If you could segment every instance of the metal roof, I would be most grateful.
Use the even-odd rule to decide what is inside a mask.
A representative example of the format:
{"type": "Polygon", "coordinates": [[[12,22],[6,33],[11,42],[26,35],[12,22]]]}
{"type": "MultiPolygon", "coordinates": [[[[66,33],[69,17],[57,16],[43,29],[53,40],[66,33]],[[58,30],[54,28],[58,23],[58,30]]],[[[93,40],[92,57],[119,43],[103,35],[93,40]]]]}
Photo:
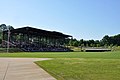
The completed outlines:
{"type": "MultiPolygon", "coordinates": [[[[62,32],[50,31],[44,30],[31,27],[21,27],[23,28],[19,28],[11,30],[10,29],[11,34],[16,33],[21,33],[33,35],[42,36],[46,36],[59,38],[58,37],[60,38],[61,37],[67,38],[68,37],[72,37],[72,36],[61,33],[62,32]]],[[[8,31],[3,31],[6,32],[8,31]]]]}

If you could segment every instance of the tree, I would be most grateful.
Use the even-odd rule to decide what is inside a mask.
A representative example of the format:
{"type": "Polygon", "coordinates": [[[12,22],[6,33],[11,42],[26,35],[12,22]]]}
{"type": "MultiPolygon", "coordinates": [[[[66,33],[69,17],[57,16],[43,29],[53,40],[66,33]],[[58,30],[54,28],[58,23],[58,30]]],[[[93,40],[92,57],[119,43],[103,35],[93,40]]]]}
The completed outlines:
{"type": "Polygon", "coordinates": [[[73,42],[71,38],[69,41],[69,46],[72,46],[73,44],[73,42]]]}
{"type": "Polygon", "coordinates": [[[95,47],[100,47],[100,41],[99,40],[95,40],[94,44],[95,42],[95,47]]]}
{"type": "Polygon", "coordinates": [[[3,37],[3,31],[7,30],[10,29],[8,30],[12,30],[15,29],[11,26],[10,25],[6,26],[6,24],[1,24],[0,27],[0,45],[2,43],[3,37]]]}
{"type": "Polygon", "coordinates": [[[7,26],[5,24],[1,24],[0,26],[0,30],[3,31],[7,30],[7,26]]]}
{"type": "Polygon", "coordinates": [[[82,38],[79,42],[80,47],[82,45],[84,40],[82,38]]]}
{"type": "Polygon", "coordinates": [[[78,47],[79,45],[79,43],[76,39],[73,43],[73,46],[78,47]]]}
{"type": "Polygon", "coordinates": [[[6,24],[1,24],[0,27],[0,31],[3,31],[8,30],[9,27],[9,30],[13,30],[14,29],[13,26],[9,26],[11,25],[6,26],[6,24]]]}
{"type": "Polygon", "coordinates": [[[6,27],[10,29],[8,30],[13,30],[14,28],[15,27],[9,25],[6,27]]]}
{"type": "Polygon", "coordinates": [[[0,44],[2,44],[3,36],[3,31],[7,29],[7,26],[5,24],[1,24],[0,27],[0,44]]]}
{"type": "Polygon", "coordinates": [[[90,47],[94,47],[95,40],[94,42],[93,38],[92,40],[89,40],[90,47]]]}
{"type": "Polygon", "coordinates": [[[107,35],[105,35],[102,40],[104,45],[108,46],[109,44],[110,46],[110,37],[107,35]]]}
{"type": "Polygon", "coordinates": [[[112,37],[112,41],[114,42],[114,45],[116,45],[120,46],[120,34],[119,34],[117,35],[116,35],[112,37]]]}

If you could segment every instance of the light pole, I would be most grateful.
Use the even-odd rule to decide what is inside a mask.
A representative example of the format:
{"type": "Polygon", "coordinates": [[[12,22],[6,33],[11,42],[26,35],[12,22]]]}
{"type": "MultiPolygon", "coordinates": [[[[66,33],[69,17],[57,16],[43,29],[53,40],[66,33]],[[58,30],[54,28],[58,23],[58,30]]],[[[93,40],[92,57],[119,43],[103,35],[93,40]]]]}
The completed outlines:
{"type": "Polygon", "coordinates": [[[10,31],[8,26],[8,36],[7,47],[7,53],[9,53],[9,45],[10,35],[10,31]]]}

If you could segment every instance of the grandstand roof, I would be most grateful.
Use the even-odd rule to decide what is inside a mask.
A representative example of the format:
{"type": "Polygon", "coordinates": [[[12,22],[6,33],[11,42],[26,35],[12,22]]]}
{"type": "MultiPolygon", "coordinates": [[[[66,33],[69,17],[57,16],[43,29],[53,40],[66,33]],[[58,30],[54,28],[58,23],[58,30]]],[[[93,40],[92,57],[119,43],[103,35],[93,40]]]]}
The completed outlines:
{"type": "MultiPolygon", "coordinates": [[[[50,31],[44,30],[31,27],[21,27],[23,28],[19,28],[15,29],[9,31],[12,33],[21,33],[33,35],[41,36],[45,36],[56,37],[56,38],[61,37],[67,38],[68,37],[72,37],[72,36],[61,33],[62,32],[50,31]]],[[[5,32],[6,32],[6,31],[5,30],[5,32]]]]}

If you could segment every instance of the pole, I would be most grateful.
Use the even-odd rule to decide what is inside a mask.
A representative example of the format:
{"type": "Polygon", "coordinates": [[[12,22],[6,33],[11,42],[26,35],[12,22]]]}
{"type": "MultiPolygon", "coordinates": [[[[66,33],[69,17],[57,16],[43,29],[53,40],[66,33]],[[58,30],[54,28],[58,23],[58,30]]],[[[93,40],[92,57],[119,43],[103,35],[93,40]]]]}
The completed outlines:
{"type": "Polygon", "coordinates": [[[8,37],[7,48],[7,53],[9,53],[9,43],[10,33],[9,26],[8,28],[8,37]]]}

